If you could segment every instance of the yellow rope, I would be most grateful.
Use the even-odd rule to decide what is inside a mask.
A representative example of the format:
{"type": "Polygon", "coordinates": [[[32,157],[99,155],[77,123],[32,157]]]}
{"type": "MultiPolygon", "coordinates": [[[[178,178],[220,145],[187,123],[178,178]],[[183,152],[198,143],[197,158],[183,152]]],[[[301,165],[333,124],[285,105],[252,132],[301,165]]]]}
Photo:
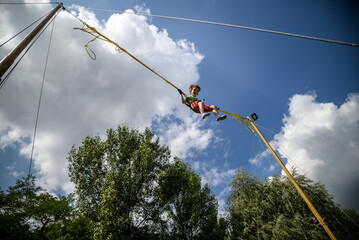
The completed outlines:
{"type": "MultiPolygon", "coordinates": [[[[90,57],[94,60],[96,59],[96,56],[94,52],[90,49],[89,44],[97,39],[103,40],[108,42],[116,46],[116,51],[123,52],[127,54],[139,63],[152,72],[176,89],[179,90],[179,88],[177,87],[165,78],[149,67],[144,63],[130,53],[125,49],[120,46],[115,42],[105,36],[99,32],[98,32],[96,28],[90,26],[84,22],[83,23],[85,27],[81,28],[73,28],[75,29],[83,31],[90,34],[90,35],[94,36],[94,39],[90,40],[85,46],[85,48],[90,57]],[[90,53],[90,51],[92,53],[92,57],[90,53]]],[[[218,110],[222,112],[231,115],[234,119],[238,121],[253,134],[255,134],[255,131],[248,121],[248,120],[242,117],[235,113],[231,113],[220,109],[218,110]]],[[[183,93],[182,93],[185,97],[187,95],[183,93]]]]}
{"type": "Polygon", "coordinates": [[[233,119],[239,122],[248,130],[254,135],[255,135],[255,130],[248,121],[247,119],[235,113],[231,113],[221,109],[218,109],[218,111],[225,113],[232,116],[233,119]]]}
{"type": "MultiPolygon", "coordinates": [[[[86,49],[89,48],[88,45],[91,42],[97,39],[103,40],[108,42],[111,43],[116,46],[116,50],[120,52],[124,52],[127,54],[142,65],[155,74],[169,84],[176,89],[180,89],[177,87],[165,78],[149,67],[137,58],[130,53],[125,49],[120,46],[115,42],[105,36],[96,30],[96,28],[92,27],[85,23],[86,28],[74,28],[88,33],[96,37],[94,39],[90,41],[85,45],[86,49]]],[[[92,49],[91,52],[93,52],[92,49]]]]}

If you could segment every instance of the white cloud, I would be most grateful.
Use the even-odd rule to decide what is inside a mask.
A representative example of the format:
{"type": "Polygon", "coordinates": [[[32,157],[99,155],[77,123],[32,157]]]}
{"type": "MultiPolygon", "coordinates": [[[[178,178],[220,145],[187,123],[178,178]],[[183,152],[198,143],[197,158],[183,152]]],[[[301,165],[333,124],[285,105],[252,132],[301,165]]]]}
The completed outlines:
{"type": "Polygon", "coordinates": [[[160,125],[158,132],[161,137],[160,139],[162,144],[166,144],[170,147],[172,155],[177,156],[184,159],[189,157],[193,157],[200,152],[208,148],[211,143],[215,138],[213,129],[203,129],[204,122],[199,116],[201,115],[192,113],[185,107],[182,108],[192,115],[186,116],[184,112],[179,114],[186,117],[176,118],[176,121],[171,121],[168,123],[163,125],[158,119],[156,124],[160,125]]]}
{"type": "Polygon", "coordinates": [[[19,130],[20,129],[14,129],[8,128],[4,125],[0,132],[1,137],[0,140],[0,149],[4,149],[7,147],[12,145],[16,142],[22,142],[21,138],[21,134],[19,130]]]}
{"type": "Polygon", "coordinates": [[[230,182],[232,178],[236,173],[236,169],[233,169],[229,168],[227,164],[224,164],[219,167],[220,166],[215,166],[212,162],[208,161],[209,162],[200,162],[202,163],[196,162],[195,166],[195,170],[200,172],[200,173],[202,180],[202,184],[208,184],[213,187],[220,186],[224,184],[226,185],[230,182]]]}
{"type": "Polygon", "coordinates": [[[267,157],[271,155],[271,152],[269,150],[265,150],[265,151],[259,153],[254,157],[249,160],[250,163],[257,166],[261,166],[263,162],[263,160],[267,158],[267,157]]]}
{"type": "Polygon", "coordinates": [[[9,173],[16,178],[20,177],[25,173],[21,172],[16,171],[9,173]]]}
{"type": "Polygon", "coordinates": [[[359,94],[350,94],[345,102],[339,107],[332,103],[320,103],[316,101],[316,95],[312,94],[306,95],[295,95],[290,99],[288,115],[284,119],[284,125],[280,134],[275,135],[273,143],[276,145],[283,158],[290,157],[286,168],[291,168],[293,165],[313,180],[318,181],[324,184],[334,196],[335,200],[344,206],[359,209],[359,197],[354,190],[359,189],[359,94]]]}
{"type": "Polygon", "coordinates": [[[229,194],[231,189],[229,188],[231,187],[227,186],[218,194],[220,195],[216,196],[218,203],[218,216],[221,217],[226,217],[228,213],[226,208],[227,208],[226,200],[228,195],[229,194]]]}
{"type": "MultiPolygon", "coordinates": [[[[96,54],[97,60],[91,60],[83,47],[93,37],[81,31],[73,30],[74,27],[82,27],[81,23],[68,13],[63,11],[56,18],[47,69],[35,147],[34,164],[40,182],[50,190],[60,189],[69,192],[73,190],[67,175],[67,154],[72,144],[79,144],[85,136],[104,132],[108,128],[124,123],[140,129],[151,126],[152,121],[177,114],[184,120],[178,124],[171,122],[164,126],[163,137],[165,142],[170,144],[174,154],[184,157],[190,155],[194,148],[186,147],[185,142],[194,139],[197,151],[205,150],[214,137],[212,130],[203,130],[197,117],[181,104],[179,96],[176,90],[124,53],[117,53],[114,46],[104,41],[96,40],[89,45],[96,54]]],[[[72,12],[117,43],[180,88],[185,89],[199,79],[198,66],[204,57],[196,51],[194,44],[184,39],[174,42],[165,29],[161,30],[145,21],[147,17],[124,14],[114,14],[106,21],[102,23],[97,19],[95,14],[79,7],[72,12]]],[[[1,90],[0,99],[0,147],[4,148],[16,142],[23,143],[25,139],[31,139],[33,134],[39,94],[50,32],[48,29],[23,59],[1,90]]],[[[40,16],[52,9],[50,5],[44,5],[33,7],[13,8],[6,5],[2,10],[0,16],[0,33],[7,32],[6,36],[1,38],[2,43],[8,35],[14,35],[29,23],[29,16],[40,16]]],[[[0,49],[0,57],[5,56],[15,44],[9,43],[0,49]]],[[[25,156],[30,154],[30,144],[21,144],[19,152],[25,156]]]]}
{"type": "Polygon", "coordinates": [[[194,170],[200,174],[201,178],[201,185],[207,184],[213,189],[217,190],[216,197],[218,204],[218,217],[226,217],[226,198],[230,191],[229,183],[233,180],[233,176],[237,173],[237,170],[230,168],[226,162],[221,162],[220,166],[214,164],[215,160],[212,161],[207,161],[203,162],[199,161],[195,161],[191,164],[194,170]]]}

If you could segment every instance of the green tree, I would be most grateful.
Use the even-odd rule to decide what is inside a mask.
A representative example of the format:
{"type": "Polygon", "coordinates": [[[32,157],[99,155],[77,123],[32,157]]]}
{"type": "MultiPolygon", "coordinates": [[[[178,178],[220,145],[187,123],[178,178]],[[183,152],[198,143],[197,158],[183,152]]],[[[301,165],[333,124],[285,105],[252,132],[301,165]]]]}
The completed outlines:
{"type": "Polygon", "coordinates": [[[158,140],[153,141],[153,133],[147,129],[142,135],[139,131],[119,126],[116,131],[112,129],[107,130],[107,140],[101,140],[99,136],[85,138],[78,150],[74,146],[69,154],[69,168],[71,180],[76,184],[76,192],[78,196],[78,203],[84,215],[90,219],[94,228],[94,234],[97,239],[118,239],[122,238],[135,239],[147,234],[153,234],[154,228],[158,214],[156,203],[153,198],[157,173],[169,159],[169,151],[167,147],[160,146],[158,140]]]}
{"type": "Polygon", "coordinates": [[[259,193],[263,191],[262,186],[258,178],[252,177],[249,173],[242,169],[241,168],[235,176],[231,186],[232,191],[228,197],[229,212],[230,216],[229,221],[231,237],[234,239],[258,239],[258,229],[261,223],[258,217],[260,215],[259,210],[258,201],[257,201],[259,193]]]}
{"type": "Polygon", "coordinates": [[[201,187],[201,177],[193,171],[188,164],[185,163],[176,158],[174,164],[170,165],[161,175],[159,181],[160,186],[159,190],[160,201],[165,202],[165,213],[167,225],[166,231],[172,239],[218,239],[218,226],[217,213],[218,203],[214,196],[211,192],[207,184],[201,187]]]}
{"type": "Polygon", "coordinates": [[[154,139],[154,135],[148,128],[142,133],[137,130],[131,129],[125,126],[120,126],[115,130],[111,129],[107,130],[107,136],[103,140],[98,136],[85,138],[79,148],[73,147],[68,156],[70,177],[76,186],[77,202],[81,213],[90,220],[95,239],[203,239],[214,234],[217,227],[217,203],[208,186],[201,187],[199,176],[191,170],[189,166],[177,158],[172,161],[168,147],[159,145],[159,139],[154,139]]]}
{"type": "Polygon", "coordinates": [[[60,222],[56,222],[50,225],[49,226],[46,232],[46,239],[51,239],[72,240],[74,239],[79,240],[88,240],[93,239],[90,222],[89,219],[81,215],[78,211],[74,210],[69,217],[60,222]]]}
{"type": "MultiPolygon", "coordinates": [[[[229,211],[230,233],[232,239],[329,239],[327,234],[316,220],[306,204],[292,184],[285,176],[277,175],[262,182],[241,168],[236,175],[231,185],[232,190],[228,198],[229,211]]],[[[306,177],[293,172],[293,176],[311,201],[324,218],[327,223],[338,239],[357,239],[359,231],[357,223],[358,221],[358,216],[355,212],[340,208],[340,206],[334,203],[333,198],[327,191],[323,185],[312,181],[306,177]]]]}
{"type": "Polygon", "coordinates": [[[21,180],[17,180],[16,185],[8,189],[7,193],[0,191],[0,232],[1,236],[5,239],[32,239],[31,225],[29,221],[31,216],[28,212],[29,207],[35,198],[37,193],[40,189],[40,188],[35,187],[34,181],[34,177],[29,177],[21,180]]]}
{"type": "Polygon", "coordinates": [[[52,230],[55,225],[63,227],[71,215],[72,211],[71,203],[72,201],[72,196],[64,197],[54,197],[40,187],[36,186],[35,182],[36,178],[30,175],[17,181],[15,186],[9,188],[5,194],[2,190],[1,192],[0,209],[0,221],[1,219],[0,229],[1,235],[3,239],[53,239],[47,235],[52,231],[52,230]]]}

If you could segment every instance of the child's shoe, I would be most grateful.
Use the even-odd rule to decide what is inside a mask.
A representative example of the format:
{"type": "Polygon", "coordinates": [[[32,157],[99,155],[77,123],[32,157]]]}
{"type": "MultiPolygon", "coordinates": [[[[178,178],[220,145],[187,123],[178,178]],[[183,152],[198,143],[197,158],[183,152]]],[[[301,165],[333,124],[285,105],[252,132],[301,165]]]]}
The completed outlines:
{"type": "Polygon", "coordinates": [[[202,119],[204,119],[210,115],[209,111],[208,113],[206,113],[202,114],[202,119]]]}
{"type": "Polygon", "coordinates": [[[227,116],[228,115],[218,115],[217,117],[217,121],[225,120],[227,116]]]}

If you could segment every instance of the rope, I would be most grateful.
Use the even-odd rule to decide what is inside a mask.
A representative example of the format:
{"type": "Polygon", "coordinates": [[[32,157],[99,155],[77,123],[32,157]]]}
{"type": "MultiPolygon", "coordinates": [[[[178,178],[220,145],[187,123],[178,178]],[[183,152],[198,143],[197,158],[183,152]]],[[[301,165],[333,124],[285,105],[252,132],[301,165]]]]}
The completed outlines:
{"type": "Polygon", "coordinates": [[[70,12],[66,9],[65,10],[81,22],[84,26],[83,28],[74,28],[74,29],[83,31],[95,37],[95,38],[89,41],[85,46],[87,53],[89,48],[92,53],[94,53],[89,47],[88,45],[95,40],[98,39],[106,41],[116,46],[115,50],[119,52],[123,52],[127,54],[139,63],[152,72],[176,89],[179,90],[179,88],[177,87],[165,78],[149,67],[125,49],[120,46],[115,42],[105,36],[99,32],[98,32],[96,28],[90,26],[86,23],[70,12]]]}
{"type": "MultiPolygon", "coordinates": [[[[83,28],[74,28],[74,29],[83,31],[90,34],[91,35],[95,36],[95,38],[88,42],[85,46],[87,52],[92,51],[90,52],[94,53],[89,47],[88,45],[95,40],[98,39],[106,41],[116,46],[115,50],[121,52],[123,52],[127,54],[139,63],[152,72],[169,84],[176,89],[179,90],[179,88],[162,76],[133,55],[119,45],[115,42],[105,36],[97,31],[96,28],[92,27],[85,23],[83,28]]],[[[95,57],[96,58],[91,58],[93,59],[97,58],[95,57]]]]}
{"type": "Polygon", "coordinates": [[[217,22],[201,20],[191,19],[187,18],[175,17],[159,15],[140,13],[135,13],[122,11],[112,10],[100,9],[92,8],[88,8],[86,9],[92,10],[115,12],[129,14],[146,16],[162,18],[194,22],[222,26],[250,30],[275,34],[293,37],[306,39],[320,41],[324,42],[344,45],[354,47],[359,47],[359,43],[350,43],[342,41],[339,41],[321,38],[296,34],[277,31],[258,28],[242,26],[240,25],[229,24],[217,22]]]}
{"type": "Polygon", "coordinates": [[[255,131],[246,118],[243,117],[235,113],[233,113],[220,109],[217,110],[224,113],[225,113],[232,116],[233,119],[239,122],[248,130],[254,135],[255,135],[255,131]]]}
{"type": "MultiPolygon", "coordinates": [[[[117,43],[108,38],[96,30],[96,28],[90,26],[86,23],[65,9],[67,11],[81,22],[84,26],[85,27],[79,28],[74,28],[74,29],[83,31],[95,37],[91,40],[85,45],[85,48],[87,52],[92,59],[96,59],[96,56],[93,51],[89,48],[88,44],[98,39],[103,40],[108,42],[116,46],[116,50],[120,52],[124,52],[150,71],[159,77],[167,83],[177,90],[179,90],[179,88],[144,63],[133,55],[123,48],[117,43]],[[94,58],[89,54],[89,51],[94,54],[94,58]]],[[[248,130],[253,134],[255,134],[255,131],[246,118],[242,117],[235,113],[231,113],[220,109],[218,110],[222,112],[231,115],[233,119],[239,122],[248,130]]],[[[188,96],[182,92],[182,94],[186,97],[188,96]]]]}

